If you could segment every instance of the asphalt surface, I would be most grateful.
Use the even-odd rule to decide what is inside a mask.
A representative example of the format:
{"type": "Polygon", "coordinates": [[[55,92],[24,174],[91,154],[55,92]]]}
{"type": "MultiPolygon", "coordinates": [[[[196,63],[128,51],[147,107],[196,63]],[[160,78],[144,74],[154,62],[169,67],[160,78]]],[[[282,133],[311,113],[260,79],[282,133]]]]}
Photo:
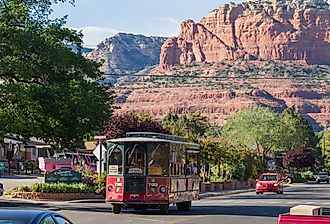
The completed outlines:
{"type": "Polygon", "coordinates": [[[35,203],[24,201],[7,201],[4,199],[0,199],[0,209],[48,209],[55,210],[69,217],[74,223],[85,224],[95,223],[104,224],[108,223],[115,224],[127,224],[125,223],[144,224],[160,223],[173,224],[177,223],[184,224],[230,224],[234,223],[241,224],[257,224],[261,223],[270,224],[276,224],[277,218],[279,214],[288,212],[291,207],[299,204],[316,205],[326,207],[330,207],[330,184],[303,184],[299,185],[292,185],[284,190],[284,195],[279,195],[271,193],[267,193],[262,195],[257,195],[253,192],[217,197],[208,198],[194,202],[191,212],[176,212],[175,206],[171,206],[169,215],[160,215],[159,210],[152,210],[147,212],[147,214],[141,214],[137,213],[132,210],[124,210],[120,215],[115,215],[111,213],[111,206],[103,203],[69,202],[42,202],[35,203]]]}

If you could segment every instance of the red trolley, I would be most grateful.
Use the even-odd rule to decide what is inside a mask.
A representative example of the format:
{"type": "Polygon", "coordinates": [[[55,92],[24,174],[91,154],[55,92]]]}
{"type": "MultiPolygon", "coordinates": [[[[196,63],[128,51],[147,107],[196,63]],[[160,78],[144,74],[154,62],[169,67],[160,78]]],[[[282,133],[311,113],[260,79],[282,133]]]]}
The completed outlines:
{"type": "Polygon", "coordinates": [[[200,148],[198,144],[188,142],[179,137],[175,136],[156,133],[142,132],[133,132],[127,133],[125,138],[114,139],[107,141],[107,169],[106,192],[106,201],[112,204],[113,208],[113,213],[118,214],[123,207],[144,211],[149,208],[159,208],[162,214],[167,214],[171,203],[176,204],[178,210],[183,211],[189,211],[191,206],[191,200],[199,200],[199,160],[200,148]]]}

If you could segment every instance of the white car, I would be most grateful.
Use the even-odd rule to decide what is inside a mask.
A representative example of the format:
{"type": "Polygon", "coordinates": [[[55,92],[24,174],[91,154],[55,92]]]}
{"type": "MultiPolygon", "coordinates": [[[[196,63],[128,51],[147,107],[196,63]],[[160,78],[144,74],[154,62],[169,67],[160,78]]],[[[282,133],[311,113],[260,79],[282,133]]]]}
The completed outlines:
{"type": "Polygon", "coordinates": [[[319,172],[319,173],[316,177],[316,182],[318,183],[322,182],[326,182],[329,183],[329,176],[327,172],[319,172]]]}

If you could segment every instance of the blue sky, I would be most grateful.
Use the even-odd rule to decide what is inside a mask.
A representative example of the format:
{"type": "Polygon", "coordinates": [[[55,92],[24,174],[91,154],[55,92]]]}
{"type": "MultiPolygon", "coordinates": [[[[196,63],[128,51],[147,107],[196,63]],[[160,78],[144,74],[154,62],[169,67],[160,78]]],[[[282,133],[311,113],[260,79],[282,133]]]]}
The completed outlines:
{"type": "Polygon", "coordinates": [[[76,0],[75,7],[67,3],[55,6],[53,15],[57,17],[68,15],[67,26],[75,29],[82,30],[85,36],[84,39],[85,45],[92,47],[106,38],[112,36],[118,32],[126,32],[151,36],[174,36],[178,34],[181,21],[188,19],[192,19],[197,22],[210,11],[229,1],[223,0],[76,0]]]}

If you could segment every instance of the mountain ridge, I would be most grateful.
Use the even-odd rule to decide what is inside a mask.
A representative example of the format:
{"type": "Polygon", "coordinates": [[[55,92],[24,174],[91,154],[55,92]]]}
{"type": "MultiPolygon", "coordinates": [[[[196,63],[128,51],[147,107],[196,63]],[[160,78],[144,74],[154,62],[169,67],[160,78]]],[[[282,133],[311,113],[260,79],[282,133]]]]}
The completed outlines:
{"type": "Polygon", "coordinates": [[[137,72],[143,69],[147,66],[155,65],[159,63],[159,57],[161,46],[167,37],[146,36],[139,34],[123,33],[119,33],[106,39],[97,45],[97,47],[92,51],[85,54],[85,57],[100,62],[102,65],[101,70],[106,74],[128,74],[137,72]]]}

